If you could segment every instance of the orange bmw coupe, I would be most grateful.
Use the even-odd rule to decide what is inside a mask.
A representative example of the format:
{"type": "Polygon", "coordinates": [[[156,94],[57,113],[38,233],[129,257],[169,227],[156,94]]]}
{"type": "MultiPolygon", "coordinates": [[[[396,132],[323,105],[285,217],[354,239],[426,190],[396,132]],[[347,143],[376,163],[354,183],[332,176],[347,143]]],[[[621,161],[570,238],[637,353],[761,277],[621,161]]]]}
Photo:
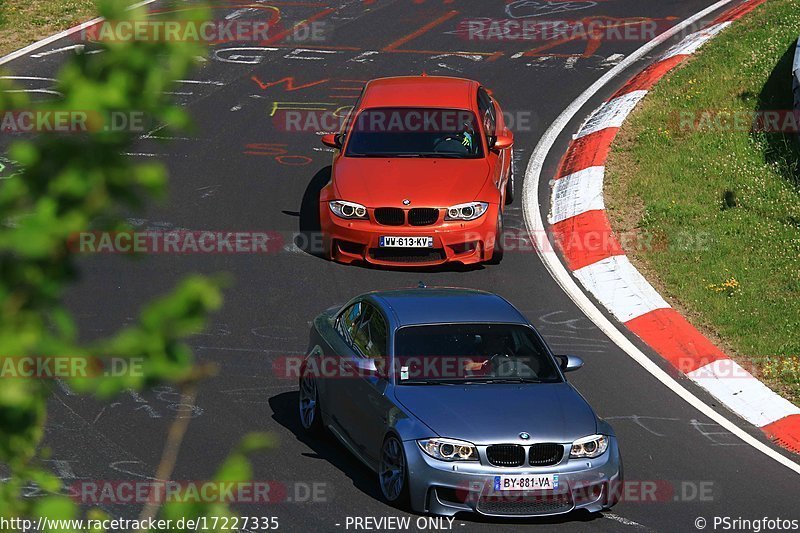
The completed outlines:
{"type": "Polygon", "coordinates": [[[325,253],[328,258],[344,263],[361,262],[394,267],[433,266],[448,263],[474,264],[483,262],[498,263],[503,255],[502,239],[504,207],[513,201],[514,183],[512,165],[513,135],[506,126],[500,106],[477,81],[449,77],[415,76],[376,79],[368,83],[338,133],[323,136],[322,143],[335,149],[330,181],[320,193],[320,219],[325,253]]]}

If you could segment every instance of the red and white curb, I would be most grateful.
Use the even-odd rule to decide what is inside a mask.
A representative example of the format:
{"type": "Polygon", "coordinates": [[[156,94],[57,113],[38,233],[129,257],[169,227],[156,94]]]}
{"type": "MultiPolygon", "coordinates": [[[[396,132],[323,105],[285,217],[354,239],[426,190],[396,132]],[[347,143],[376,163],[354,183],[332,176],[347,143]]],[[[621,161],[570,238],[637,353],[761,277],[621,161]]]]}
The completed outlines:
{"type": "Polygon", "coordinates": [[[764,431],[773,441],[800,454],[800,409],[771,390],[717,348],[666,302],[629,261],[620,243],[614,236],[604,208],[603,187],[606,160],[612,143],[626,118],[658,80],[737,19],[753,10],[766,0],[751,0],[725,13],[704,29],[688,36],[661,56],[656,62],[634,77],[590,116],[575,136],[562,160],[551,190],[551,208],[547,219],[556,245],[562,252],[568,270],[612,315],[686,376],[709,392],[728,408],[764,431]]]}

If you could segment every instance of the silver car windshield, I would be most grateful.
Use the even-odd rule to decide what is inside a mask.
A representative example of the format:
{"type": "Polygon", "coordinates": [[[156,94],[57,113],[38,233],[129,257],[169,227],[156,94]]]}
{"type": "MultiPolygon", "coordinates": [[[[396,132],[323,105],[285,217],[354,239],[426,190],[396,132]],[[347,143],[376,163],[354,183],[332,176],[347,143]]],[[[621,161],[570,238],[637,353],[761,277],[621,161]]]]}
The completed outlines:
{"type": "Polygon", "coordinates": [[[395,335],[395,355],[393,369],[398,385],[405,385],[439,383],[458,383],[551,382],[561,382],[562,378],[552,358],[543,344],[531,328],[522,325],[504,324],[450,324],[402,327],[395,335]]]}

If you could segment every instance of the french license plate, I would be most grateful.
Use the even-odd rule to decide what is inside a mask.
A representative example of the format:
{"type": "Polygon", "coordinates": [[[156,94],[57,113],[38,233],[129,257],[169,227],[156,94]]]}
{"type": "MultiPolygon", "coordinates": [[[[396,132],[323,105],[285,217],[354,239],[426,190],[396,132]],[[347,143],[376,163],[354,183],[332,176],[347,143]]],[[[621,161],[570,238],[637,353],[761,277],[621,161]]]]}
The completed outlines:
{"type": "Polygon", "coordinates": [[[511,475],[495,476],[494,481],[494,491],[518,491],[541,490],[554,490],[558,489],[558,474],[549,474],[545,475],[540,474],[536,475],[511,475]]]}
{"type": "Polygon", "coordinates": [[[414,248],[433,248],[433,237],[424,237],[414,236],[410,237],[394,236],[380,236],[380,247],[414,248]]]}

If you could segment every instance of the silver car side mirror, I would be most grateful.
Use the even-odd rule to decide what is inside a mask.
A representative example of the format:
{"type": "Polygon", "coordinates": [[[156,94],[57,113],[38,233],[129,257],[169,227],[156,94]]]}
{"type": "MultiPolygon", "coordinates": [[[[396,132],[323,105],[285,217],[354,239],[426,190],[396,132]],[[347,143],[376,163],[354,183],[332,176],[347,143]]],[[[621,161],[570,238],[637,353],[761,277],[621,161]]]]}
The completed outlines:
{"type": "Polygon", "coordinates": [[[579,369],[583,367],[584,363],[583,359],[579,357],[571,355],[557,355],[556,358],[558,359],[560,368],[564,372],[571,372],[579,369]]]}

